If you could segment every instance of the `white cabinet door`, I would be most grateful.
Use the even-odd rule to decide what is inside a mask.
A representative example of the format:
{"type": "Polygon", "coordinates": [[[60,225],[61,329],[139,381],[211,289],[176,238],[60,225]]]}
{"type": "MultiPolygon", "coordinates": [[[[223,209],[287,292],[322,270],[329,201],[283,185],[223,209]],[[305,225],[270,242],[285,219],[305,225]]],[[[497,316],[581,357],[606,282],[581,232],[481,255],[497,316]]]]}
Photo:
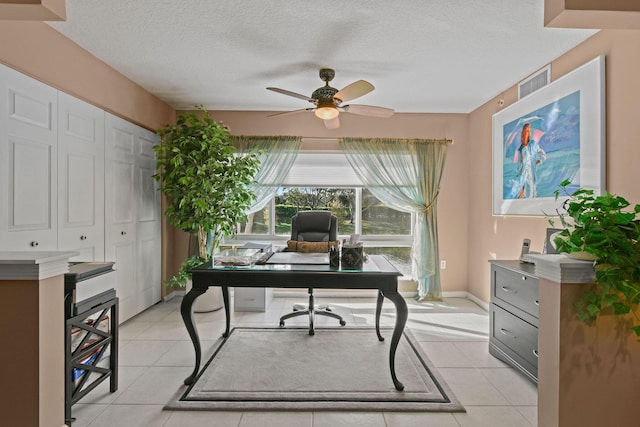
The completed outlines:
{"type": "Polygon", "coordinates": [[[72,250],[81,254],[70,259],[72,261],[104,261],[104,111],[85,102],[59,91],[58,104],[58,225],[58,250],[72,250]]]}
{"type": "Polygon", "coordinates": [[[115,261],[115,267],[118,271],[118,282],[117,293],[120,299],[120,322],[124,321],[160,300],[161,282],[161,242],[160,195],[156,184],[152,177],[155,172],[155,156],[152,148],[158,139],[155,134],[107,113],[105,120],[106,131],[105,214],[105,256],[107,261],[115,261]]]}
{"type": "Polygon", "coordinates": [[[115,262],[114,267],[117,271],[118,280],[116,291],[119,301],[119,322],[123,322],[137,313],[136,291],[136,230],[135,225],[136,217],[135,158],[136,138],[134,125],[109,114],[105,114],[105,260],[115,262]]]}
{"type": "Polygon", "coordinates": [[[161,300],[161,214],[159,185],[156,180],[152,177],[155,172],[155,153],[152,147],[159,143],[159,137],[152,132],[138,128],[138,150],[136,158],[137,186],[139,192],[137,210],[137,228],[136,232],[137,244],[137,259],[138,263],[137,274],[137,289],[138,295],[137,306],[139,312],[161,300]]]}
{"type": "Polygon", "coordinates": [[[29,250],[57,250],[57,90],[0,64],[0,250],[24,251],[29,250]]]}

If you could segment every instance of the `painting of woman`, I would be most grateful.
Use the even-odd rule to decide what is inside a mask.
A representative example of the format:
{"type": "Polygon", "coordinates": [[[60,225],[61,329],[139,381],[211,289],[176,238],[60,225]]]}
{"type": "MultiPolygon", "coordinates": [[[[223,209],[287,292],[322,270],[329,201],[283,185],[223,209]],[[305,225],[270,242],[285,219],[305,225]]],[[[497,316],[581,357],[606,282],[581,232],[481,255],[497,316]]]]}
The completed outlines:
{"type": "Polygon", "coordinates": [[[516,177],[513,181],[510,198],[515,199],[532,198],[536,198],[536,170],[537,166],[546,160],[546,153],[540,146],[537,140],[531,137],[531,126],[529,122],[522,126],[521,143],[514,156],[514,162],[518,162],[518,169],[516,177]]]}

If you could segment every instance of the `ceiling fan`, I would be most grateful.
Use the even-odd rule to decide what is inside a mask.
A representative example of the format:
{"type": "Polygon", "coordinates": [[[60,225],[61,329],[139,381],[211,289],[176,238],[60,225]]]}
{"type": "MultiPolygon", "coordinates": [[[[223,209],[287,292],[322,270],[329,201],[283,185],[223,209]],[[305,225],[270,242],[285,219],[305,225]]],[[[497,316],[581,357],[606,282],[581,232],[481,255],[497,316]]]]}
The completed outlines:
{"type": "Polygon", "coordinates": [[[330,86],[329,83],[335,76],[335,70],[327,68],[323,68],[319,70],[319,75],[326,85],[317,89],[312,93],[311,97],[279,88],[271,87],[267,87],[267,89],[275,92],[305,100],[315,105],[315,107],[301,109],[273,114],[269,117],[311,111],[319,118],[324,120],[325,126],[329,129],[337,129],[340,125],[338,116],[340,112],[347,112],[361,115],[384,118],[390,117],[394,114],[394,110],[389,108],[366,105],[354,104],[341,105],[343,103],[364,95],[374,90],[374,86],[370,83],[363,80],[359,80],[350,84],[339,90],[330,86]]]}

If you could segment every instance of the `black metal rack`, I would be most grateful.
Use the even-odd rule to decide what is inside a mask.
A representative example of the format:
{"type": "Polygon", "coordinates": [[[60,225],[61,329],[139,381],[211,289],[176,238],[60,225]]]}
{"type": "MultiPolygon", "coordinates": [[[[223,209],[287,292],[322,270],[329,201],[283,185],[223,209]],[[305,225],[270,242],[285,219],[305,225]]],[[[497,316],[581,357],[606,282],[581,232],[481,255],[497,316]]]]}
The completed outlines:
{"type": "MultiPolygon", "coordinates": [[[[71,414],[71,407],[88,393],[94,389],[105,380],[110,379],[110,392],[115,392],[118,387],[118,299],[113,288],[78,302],[73,302],[73,297],[78,280],[81,275],[72,273],[65,276],[65,421],[68,426],[75,420],[71,414]],[[104,328],[104,322],[108,322],[108,327],[104,328]],[[74,340],[74,334],[79,338],[74,340]]],[[[98,273],[81,278],[85,279],[113,271],[109,269],[104,269],[98,273]]]]}

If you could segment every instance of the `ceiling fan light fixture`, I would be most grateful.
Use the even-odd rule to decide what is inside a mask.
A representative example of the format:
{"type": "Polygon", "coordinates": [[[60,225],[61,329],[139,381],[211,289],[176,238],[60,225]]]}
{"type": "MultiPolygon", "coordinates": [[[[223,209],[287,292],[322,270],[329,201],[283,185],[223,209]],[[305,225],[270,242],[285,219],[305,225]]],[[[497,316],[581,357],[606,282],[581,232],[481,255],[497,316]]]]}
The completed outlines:
{"type": "Polygon", "coordinates": [[[325,120],[330,120],[335,118],[338,117],[339,113],[338,109],[334,106],[325,106],[321,107],[318,107],[315,112],[315,115],[319,118],[325,120]]]}
{"type": "Polygon", "coordinates": [[[325,120],[330,120],[334,119],[339,116],[339,111],[331,97],[322,97],[317,100],[317,107],[315,111],[315,115],[319,118],[325,120]]]}
{"type": "Polygon", "coordinates": [[[374,86],[369,82],[362,80],[355,81],[339,90],[330,86],[329,83],[333,78],[335,74],[334,69],[324,68],[320,70],[320,77],[326,84],[312,92],[311,97],[294,92],[274,87],[267,87],[267,89],[279,93],[308,101],[314,104],[314,108],[301,109],[273,114],[274,115],[290,114],[305,111],[314,111],[315,116],[324,121],[324,124],[327,129],[337,129],[340,125],[339,116],[341,112],[348,112],[360,115],[375,117],[390,117],[395,112],[389,108],[355,104],[347,105],[342,105],[343,102],[352,100],[368,93],[374,90],[374,86]]]}

